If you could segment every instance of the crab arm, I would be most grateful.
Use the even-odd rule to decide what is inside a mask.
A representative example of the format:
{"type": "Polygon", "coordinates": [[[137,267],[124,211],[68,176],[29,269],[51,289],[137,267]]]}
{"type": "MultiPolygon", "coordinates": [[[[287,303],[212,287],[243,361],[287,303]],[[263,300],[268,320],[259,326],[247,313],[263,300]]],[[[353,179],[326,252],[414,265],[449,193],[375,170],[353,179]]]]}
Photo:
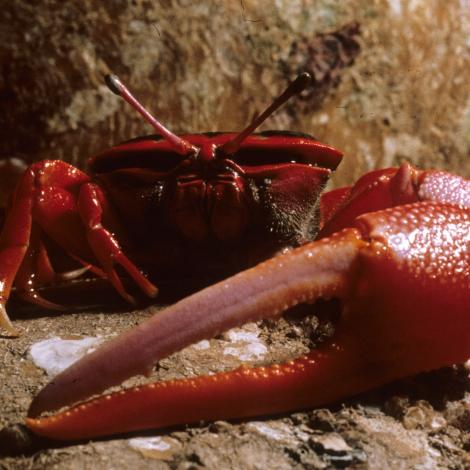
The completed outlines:
{"type": "Polygon", "coordinates": [[[32,414],[52,409],[99,391],[105,385],[95,379],[108,372],[115,383],[125,375],[108,365],[119,363],[129,373],[143,372],[140,365],[129,363],[129,357],[135,354],[145,361],[144,370],[155,360],[186,344],[253,318],[277,315],[296,303],[311,302],[320,297],[339,296],[343,303],[343,313],[332,340],[306,356],[282,365],[259,368],[243,368],[219,375],[156,383],[94,399],[51,417],[27,420],[27,425],[36,433],[58,439],[76,439],[205,420],[245,417],[282,412],[325,404],[408,375],[464,361],[470,356],[470,315],[468,309],[470,298],[470,215],[467,209],[447,204],[420,203],[364,215],[357,219],[355,226],[326,239],[312,243],[250,269],[184,300],[97,351],[72,367],[39,394],[32,406],[32,414]],[[138,338],[146,353],[138,352],[135,342],[138,338]],[[81,384],[80,393],[76,389],[76,383],[81,384]]]}

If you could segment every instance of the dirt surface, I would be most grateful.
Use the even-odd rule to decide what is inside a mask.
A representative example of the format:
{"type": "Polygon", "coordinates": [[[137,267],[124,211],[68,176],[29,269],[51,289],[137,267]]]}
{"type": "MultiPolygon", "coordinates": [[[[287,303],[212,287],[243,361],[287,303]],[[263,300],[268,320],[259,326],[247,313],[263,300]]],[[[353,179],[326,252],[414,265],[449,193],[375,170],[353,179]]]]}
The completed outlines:
{"type": "MultiPolygon", "coordinates": [[[[345,152],[345,159],[333,180],[334,185],[349,184],[368,169],[396,165],[405,160],[422,167],[441,167],[470,177],[470,7],[467,0],[344,0],[206,2],[129,0],[83,0],[34,2],[19,0],[3,5],[0,14],[0,156],[20,156],[28,161],[46,157],[62,158],[84,168],[86,157],[127,138],[150,132],[147,125],[104,87],[101,75],[111,71],[117,73],[167,126],[178,132],[241,129],[300,71],[308,70],[315,76],[315,86],[277,113],[263,128],[290,129],[309,133],[345,152]]],[[[25,334],[16,340],[0,337],[0,469],[208,468],[243,468],[470,469],[470,379],[463,365],[411,378],[325,408],[237,423],[218,422],[65,445],[39,440],[26,432],[22,424],[31,399],[48,380],[46,373],[32,362],[29,352],[33,343],[57,336],[65,339],[115,335],[148,317],[153,310],[73,312],[21,314],[12,307],[10,312],[25,334]]],[[[332,329],[314,318],[255,324],[185,350],[159,363],[150,379],[182,377],[231,369],[242,363],[265,364],[289,359],[309,349],[332,329]]]]}
{"type": "MultiPolygon", "coordinates": [[[[237,423],[219,422],[180,427],[165,431],[142,432],[116,438],[64,445],[39,439],[29,434],[21,425],[31,398],[48,380],[44,371],[34,365],[29,352],[31,345],[46,338],[59,337],[65,339],[113,335],[149,316],[157,306],[142,311],[128,312],[78,313],[17,320],[17,325],[25,329],[25,334],[17,340],[0,339],[3,362],[0,393],[2,401],[0,444],[3,456],[0,461],[0,468],[122,468],[126,467],[145,468],[150,465],[160,468],[371,468],[465,469],[470,465],[470,382],[465,368],[446,369],[406,380],[327,408],[237,423]]],[[[149,379],[133,379],[126,386],[145,380],[184,377],[231,369],[243,363],[263,364],[287,360],[306,351],[320,338],[330,332],[330,325],[309,316],[249,325],[203,344],[190,347],[161,362],[149,379]],[[258,351],[260,344],[264,346],[260,354],[248,354],[258,351]],[[250,347],[254,337],[257,348],[250,347]]]]}

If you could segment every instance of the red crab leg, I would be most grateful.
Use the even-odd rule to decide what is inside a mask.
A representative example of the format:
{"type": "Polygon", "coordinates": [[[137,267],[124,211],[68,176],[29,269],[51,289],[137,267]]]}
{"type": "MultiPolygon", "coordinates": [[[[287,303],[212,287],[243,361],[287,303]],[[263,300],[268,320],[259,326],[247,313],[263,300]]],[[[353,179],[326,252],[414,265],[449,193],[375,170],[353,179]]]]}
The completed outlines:
{"type": "MultiPolygon", "coordinates": [[[[63,162],[46,160],[32,165],[26,169],[19,181],[0,237],[0,326],[15,336],[19,333],[13,328],[8,318],[5,307],[14,281],[22,263],[25,263],[19,279],[20,289],[27,281],[26,277],[32,274],[29,260],[23,260],[30,244],[31,230],[33,221],[54,239],[59,241],[60,245],[67,251],[82,259],[94,260],[93,255],[87,246],[80,220],[76,212],[74,195],[81,184],[88,179],[86,175],[75,168],[63,162]]],[[[45,275],[47,268],[44,257],[40,255],[39,263],[42,271],[41,275],[45,275]]],[[[30,246],[30,255],[35,251],[35,246],[30,246]]]]}
{"type": "Polygon", "coordinates": [[[54,379],[33,401],[30,411],[31,416],[83,398],[121,381],[124,377],[147,371],[154,361],[191,342],[210,336],[224,329],[261,317],[276,316],[296,304],[337,296],[343,301],[343,313],[333,340],[307,356],[283,365],[263,368],[241,369],[219,375],[158,383],[101,397],[51,417],[27,420],[27,425],[38,434],[58,439],[76,439],[191,422],[207,419],[224,419],[282,412],[325,404],[407,375],[465,361],[470,355],[470,215],[468,209],[452,205],[424,202],[359,216],[354,226],[326,239],[312,243],[270,260],[183,300],[87,356],[54,379]]]}
{"type": "Polygon", "coordinates": [[[105,198],[101,189],[96,185],[92,183],[86,183],[81,188],[78,201],[78,209],[87,231],[87,237],[89,244],[100,264],[105,271],[108,278],[120,295],[129,302],[133,303],[134,299],[126,292],[119,277],[114,268],[116,264],[121,265],[136,283],[148,296],[153,297],[157,296],[158,290],[140,271],[127,257],[122,251],[115,237],[102,225],[103,213],[103,206],[105,203],[105,198]]]}
{"type": "Polygon", "coordinates": [[[0,238],[0,327],[4,329],[14,336],[19,334],[10,321],[6,312],[5,305],[9,297],[12,285],[16,274],[21,264],[27,249],[30,235],[32,220],[31,216],[34,175],[32,170],[28,169],[21,178],[14,195],[12,203],[12,207],[7,216],[0,238]]]}
{"type": "Polygon", "coordinates": [[[56,272],[52,265],[46,248],[43,242],[42,237],[43,233],[39,226],[33,222],[28,248],[15,278],[16,295],[28,302],[33,303],[47,309],[60,310],[65,309],[64,305],[54,303],[42,297],[38,291],[38,287],[46,286],[52,284],[56,281],[69,281],[79,277],[88,271],[92,270],[96,275],[104,277],[105,275],[100,270],[89,265],[75,269],[63,272],[56,272]]]}
{"type": "Polygon", "coordinates": [[[56,275],[54,270],[51,264],[44,245],[41,239],[41,231],[37,224],[32,223],[29,245],[15,279],[15,286],[17,290],[17,294],[24,300],[36,304],[45,308],[57,310],[64,307],[60,305],[49,301],[40,296],[37,290],[37,286],[53,282],[56,275]]]}
{"type": "MultiPolygon", "coordinates": [[[[65,162],[44,160],[33,164],[25,171],[18,184],[0,236],[0,326],[13,335],[19,335],[8,318],[5,307],[14,281],[24,298],[49,308],[59,308],[59,306],[39,297],[34,288],[43,281],[51,280],[55,275],[39,235],[32,233],[32,226],[45,233],[73,258],[99,276],[105,276],[98,264],[102,263],[115,287],[126,299],[131,300],[123,288],[113,268],[115,263],[120,263],[146,294],[154,296],[157,290],[122,252],[114,237],[101,224],[101,218],[112,221],[113,217],[110,210],[104,210],[104,198],[98,187],[90,183],[89,176],[65,162]]],[[[83,271],[77,270],[69,273],[64,273],[65,277],[80,275],[83,271]]]]}

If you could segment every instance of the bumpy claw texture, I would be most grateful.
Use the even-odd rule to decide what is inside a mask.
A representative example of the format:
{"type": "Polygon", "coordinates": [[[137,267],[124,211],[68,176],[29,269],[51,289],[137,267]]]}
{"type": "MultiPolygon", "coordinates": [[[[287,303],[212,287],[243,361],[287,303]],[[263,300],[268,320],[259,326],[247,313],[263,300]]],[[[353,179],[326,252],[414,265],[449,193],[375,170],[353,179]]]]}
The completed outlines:
{"type": "Polygon", "coordinates": [[[284,364],[257,368],[242,368],[217,375],[156,383],[90,400],[51,417],[27,419],[27,424],[36,434],[58,439],[78,439],[207,420],[249,417],[322,405],[402,377],[464,361],[470,357],[470,210],[462,206],[445,203],[423,202],[360,215],[350,228],[277,257],[215,285],[181,301],[81,360],[59,376],[41,392],[32,404],[30,415],[34,416],[84,398],[122,380],[123,376],[144,372],[157,360],[188,343],[211,336],[220,331],[256,318],[280,315],[286,309],[300,303],[312,303],[319,298],[339,297],[344,308],[333,339],[308,355],[284,364]]]}

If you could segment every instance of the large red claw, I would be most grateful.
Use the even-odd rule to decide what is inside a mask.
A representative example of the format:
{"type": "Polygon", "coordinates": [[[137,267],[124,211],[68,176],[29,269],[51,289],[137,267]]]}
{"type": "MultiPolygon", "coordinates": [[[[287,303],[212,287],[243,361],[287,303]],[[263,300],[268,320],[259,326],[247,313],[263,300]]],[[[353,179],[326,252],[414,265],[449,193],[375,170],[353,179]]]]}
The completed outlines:
{"type": "Polygon", "coordinates": [[[132,374],[143,372],[156,360],[183,346],[249,320],[276,315],[297,303],[314,302],[318,297],[341,297],[343,310],[334,338],[306,356],[282,365],[257,368],[243,368],[217,375],[162,382],[119,392],[89,401],[53,416],[39,419],[28,418],[27,424],[36,434],[58,439],[78,439],[207,420],[249,417],[322,405],[405,376],[465,361],[470,355],[470,211],[462,206],[426,202],[404,206],[359,216],[351,228],[273,259],[187,298],[88,356],[59,376],[38,395],[31,408],[32,415],[61,406],[98,392],[132,374]]]}

